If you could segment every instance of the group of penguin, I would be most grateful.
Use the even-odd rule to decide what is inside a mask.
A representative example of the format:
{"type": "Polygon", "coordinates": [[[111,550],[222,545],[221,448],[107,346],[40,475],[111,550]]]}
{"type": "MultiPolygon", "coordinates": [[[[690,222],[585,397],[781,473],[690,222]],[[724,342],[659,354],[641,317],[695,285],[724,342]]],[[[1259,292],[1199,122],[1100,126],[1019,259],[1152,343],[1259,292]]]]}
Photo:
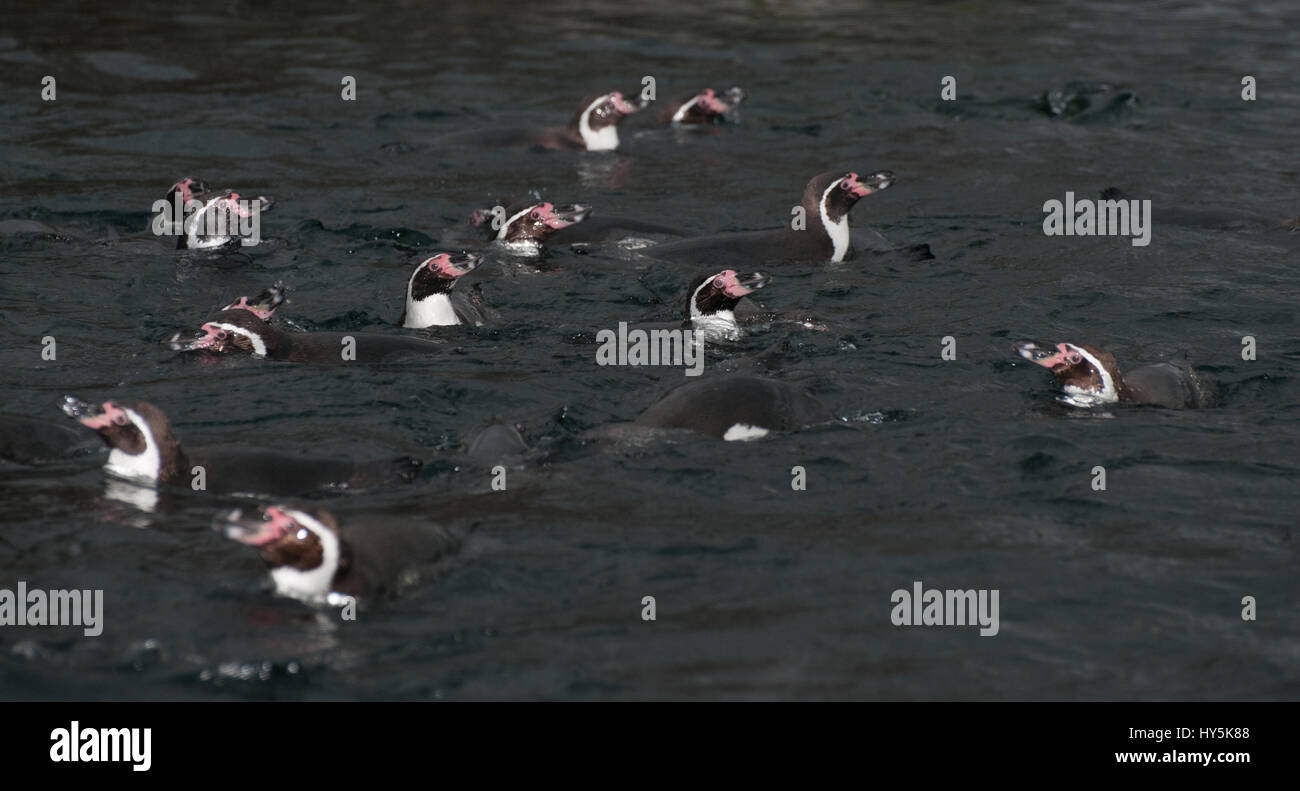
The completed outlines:
{"type": "MultiPolygon", "coordinates": [[[[855,256],[847,216],[860,199],[889,188],[896,180],[889,170],[863,174],[853,171],[819,173],[807,182],[799,204],[808,221],[802,227],[693,236],[656,224],[599,215],[584,206],[525,200],[475,212],[471,219],[514,255],[537,256],[547,246],[650,237],[662,240],[640,249],[651,258],[709,269],[699,272],[687,286],[682,327],[697,330],[706,343],[738,338],[752,323],[790,321],[809,329],[821,326],[807,314],[776,314],[753,302],[753,295],[772,281],[766,271],[737,271],[748,266],[843,261],[855,256]]],[[[329,490],[355,490],[414,480],[423,463],[411,458],[356,461],[299,456],[252,449],[183,448],[163,411],[152,404],[119,398],[94,404],[66,395],[62,411],[96,433],[109,448],[105,472],[145,493],[135,504],[152,508],[160,487],[185,486],[200,468],[208,491],[288,498],[329,490]]],[[[435,559],[457,547],[464,536],[433,525],[346,527],[327,512],[274,503],[249,516],[242,508],[221,514],[213,524],[223,535],[257,548],[279,593],[313,603],[386,590],[402,563],[435,559]]],[[[166,343],[177,352],[239,355],[308,364],[373,364],[442,350],[440,342],[407,334],[302,332],[282,329],[272,322],[286,298],[287,288],[280,282],[257,296],[240,296],[206,319],[196,331],[175,334],[166,343]]],[[[726,440],[747,440],[838,420],[819,400],[793,384],[764,376],[730,373],[690,380],[661,397],[629,425],[650,431],[687,429],[726,440]]],[[[1088,344],[1023,342],[1014,352],[1050,371],[1062,387],[1061,401],[1082,409],[1124,402],[1182,408],[1208,405],[1213,387],[1189,366],[1166,362],[1121,372],[1110,352],[1088,344]]],[[[476,128],[429,141],[438,146],[476,145],[608,151],[619,147],[619,123],[649,103],[632,103],[618,91],[584,99],[568,126],[476,128]]],[[[479,267],[484,257],[475,253],[436,252],[422,258],[406,280],[405,308],[398,324],[408,329],[489,323],[495,315],[476,292],[455,289],[459,280],[479,267]]],[[[177,247],[219,251],[241,242],[234,230],[244,209],[238,192],[213,190],[198,179],[176,181],[167,197],[188,209],[177,247]],[[223,234],[204,233],[214,213],[230,215],[223,234]]],[[[64,453],[81,439],[62,429],[36,428],[28,418],[0,415],[0,457],[29,464],[64,453]]],[[[745,97],[741,88],[701,90],[672,103],[660,113],[659,122],[672,125],[721,124],[745,97]]],[[[478,432],[465,455],[487,467],[528,452],[528,446],[515,427],[497,423],[478,432]]],[[[271,209],[272,200],[258,196],[257,209],[271,209]]]]}

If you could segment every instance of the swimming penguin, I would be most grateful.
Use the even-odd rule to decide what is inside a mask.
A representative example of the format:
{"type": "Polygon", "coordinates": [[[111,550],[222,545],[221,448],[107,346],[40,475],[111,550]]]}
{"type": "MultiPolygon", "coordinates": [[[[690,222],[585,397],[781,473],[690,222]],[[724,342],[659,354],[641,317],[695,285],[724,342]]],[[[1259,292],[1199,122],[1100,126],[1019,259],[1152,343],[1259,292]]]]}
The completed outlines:
{"type": "Polygon", "coordinates": [[[741,322],[737,318],[735,311],[742,299],[767,286],[771,281],[771,276],[763,272],[743,274],[729,269],[715,273],[698,275],[689,285],[683,324],[688,325],[698,333],[703,333],[705,341],[726,340],[737,340],[741,334],[741,322]]]}
{"type": "Polygon", "coordinates": [[[807,184],[800,204],[806,220],[803,231],[788,227],[764,231],[734,232],[667,242],[644,249],[645,254],[661,260],[701,265],[744,266],[755,264],[777,264],[804,261],[842,261],[853,255],[847,214],[861,198],[887,188],[895,181],[890,171],[881,171],[862,178],[855,172],[818,174],[807,184]]]}
{"type": "Polygon", "coordinates": [[[220,312],[207,321],[187,340],[182,340],[182,333],[178,332],[166,343],[172,350],[185,352],[200,351],[215,353],[242,354],[274,360],[323,364],[375,363],[388,362],[405,355],[429,354],[441,351],[443,346],[430,340],[372,333],[340,332],[285,332],[265,322],[251,311],[240,309],[220,312]]]}
{"type": "Polygon", "coordinates": [[[506,126],[467,130],[440,136],[431,141],[433,145],[467,145],[487,147],[531,147],[549,150],[577,149],[591,151],[612,151],[619,147],[618,125],[627,117],[641,109],[625,100],[621,92],[615,91],[595,96],[586,97],[568,125],[563,127],[539,126],[506,126]]]}
{"type": "Polygon", "coordinates": [[[248,222],[273,206],[274,200],[264,195],[249,199],[232,190],[213,191],[204,181],[188,177],[173,184],[164,199],[155,204],[154,232],[159,235],[177,235],[177,249],[198,249],[209,250],[239,243],[252,236],[245,236],[243,231],[248,222]]]}
{"type": "Polygon", "coordinates": [[[816,399],[797,386],[777,380],[749,375],[722,375],[690,381],[672,390],[653,404],[634,421],[635,426],[661,429],[682,428],[730,441],[759,439],[775,431],[791,431],[834,420],[834,416],[816,399]]]}
{"type": "Polygon", "coordinates": [[[515,426],[499,422],[494,422],[475,431],[468,440],[464,451],[466,459],[473,464],[486,468],[518,461],[531,450],[521,433],[515,426]]]}
{"type": "Polygon", "coordinates": [[[683,325],[704,332],[707,340],[736,340],[746,331],[774,325],[793,325],[798,328],[825,331],[828,327],[807,311],[774,311],[752,299],[754,292],[767,286],[772,282],[772,277],[764,272],[741,274],[729,269],[711,274],[700,274],[688,285],[683,325]]]}
{"type": "Polygon", "coordinates": [[[460,549],[465,536],[434,524],[388,517],[363,525],[344,525],[329,511],[279,505],[262,505],[255,514],[236,509],[218,514],[211,526],[225,537],[256,548],[269,570],[278,594],[312,604],[346,604],[344,597],[370,596],[396,592],[405,573],[422,564],[432,563],[460,549]]]}
{"type": "Polygon", "coordinates": [[[738,106],[747,96],[739,86],[733,86],[720,95],[710,88],[701,90],[675,101],[670,102],[656,114],[656,121],[661,124],[684,125],[704,125],[716,123],[722,120],[738,106]]]}
{"type": "Polygon", "coordinates": [[[494,235],[495,241],[511,253],[526,257],[536,257],[541,255],[543,248],[557,232],[585,221],[589,208],[581,205],[557,206],[549,202],[536,202],[513,206],[506,210],[506,218],[494,235]]]}
{"type": "Polygon", "coordinates": [[[504,241],[509,237],[519,242],[532,238],[539,250],[543,242],[553,245],[586,245],[635,239],[678,238],[691,235],[691,231],[638,219],[599,213],[590,207],[582,205],[568,206],[569,212],[563,218],[571,221],[560,227],[540,227],[522,210],[538,208],[547,204],[510,198],[496,202],[494,207],[475,210],[470,217],[470,224],[485,229],[489,237],[504,241]],[[512,222],[519,224],[520,228],[507,230],[503,226],[512,222]]]}
{"type": "Polygon", "coordinates": [[[358,489],[414,480],[423,463],[410,457],[357,463],[346,459],[323,459],[248,447],[183,449],[164,412],[150,403],[132,400],[109,400],[98,406],[69,395],[64,397],[61,406],[64,413],[97,432],[111,451],[103,470],[112,476],[146,486],[191,485],[197,469],[202,469],[205,491],[224,493],[298,495],[324,490],[358,489]]]}
{"type": "Polygon", "coordinates": [[[420,262],[408,279],[404,312],[398,321],[405,328],[419,328],[465,324],[481,327],[486,321],[480,295],[467,296],[462,292],[453,292],[453,288],[462,277],[475,269],[482,261],[482,255],[463,253],[455,257],[448,253],[438,253],[420,262]]]}
{"type": "Polygon", "coordinates": [[[1064,390],[1062,401],[1076,407],[1096,407],[1120,402],[1162,406],[1170,408],[1198,408],[1212,405],[1216,399],[1216,387],[1188,365],[1180,365],[1166,361],[1121,372],[1113,355],[1104,349],[1095,346],[1060,343],[1054,345],[1023,341],[1014,348],[1021,357],[1050,370],[1064,390]]]}

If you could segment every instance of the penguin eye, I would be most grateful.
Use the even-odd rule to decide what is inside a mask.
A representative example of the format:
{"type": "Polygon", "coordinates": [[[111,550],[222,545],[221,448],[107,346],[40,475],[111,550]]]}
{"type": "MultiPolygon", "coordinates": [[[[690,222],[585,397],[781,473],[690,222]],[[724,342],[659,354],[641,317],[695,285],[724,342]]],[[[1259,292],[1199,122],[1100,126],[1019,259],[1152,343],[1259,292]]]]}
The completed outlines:
{"type": "Polygon", "coordinates": [[[220,330],[215,336],[220,340],[225,340],[228,336],[228,332],[224,330],[220,330]]]}
{"type": "Polygon", "coordinates": [[[712,284],[714,288],[721,289],[725,288],[725,284],[722,278],[715,278],[712,284]]]}
{"type": "Polygon", "coordinates": [[[848,181],[842,180],[839,184],[839,188],[846,191],[850,189],[850,185],[848,181]]]}
{"type": "Polygon", "coordinates": [[[529,215],[531,219],[536,220],[540,217],[538,210],[532,210],[529,215]]]}
{"type": "Polygon", "coordinates": [[[127,425],[128,421],[127,417],[123,414],[117,414],[113,416],[112,421],[115,425],[122,426],[127,425]]]}
{"type": "Polygon", "coordinates": [[[297,540],[304,540],[308,537],[309,531],[305,528],[300,528],[296,535],[297,540]]]}
{"type": "Polygon", "coordinates": [[[1082,357],[1079,353],[1075,352],[1071,352],[1066,358],[1067,362],[1073,364],[1077,364],[1082,361],[1082,357]]]}

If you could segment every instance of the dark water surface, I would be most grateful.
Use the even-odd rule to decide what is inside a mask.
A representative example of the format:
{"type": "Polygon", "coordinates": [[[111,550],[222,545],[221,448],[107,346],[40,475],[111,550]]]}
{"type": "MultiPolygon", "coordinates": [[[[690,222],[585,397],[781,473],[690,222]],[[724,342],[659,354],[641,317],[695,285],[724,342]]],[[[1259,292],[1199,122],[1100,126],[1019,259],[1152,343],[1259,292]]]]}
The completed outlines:
{"type": "Polygon", "coordinates": [[[0,34],[0,219],[31,218],[60,228],[64,236],[8,235],[0,243],[0,359],[7,412],[58,419],[59,396],[142,398],[165,408],[187,443],[239,443],[355,455],[414,454],[432,462],[414,486],[322,499],[343,520],[421,517],[476,528],[464,553],[350,623],[269,593],[257,554],[209,530],[222,498],[182,495],[151,516],[107,497],[97,455],[37,468],[0,463],[0,587],[103,588],[106,629],[93,640],[72,629],[0,628],[0,698],[1296,698],[1300,683],[1296,526],[1300,406],[1297,235],[1212,221],[1218,211],[1280,219],[1298,215],[1295,4],[1268,1],[1233,10],[1199,2],[1020,4],[654,3],[650,8],[486,2],[386,7],[336,2],[217,16],[211,4],[93,5],[73,14],[44,3],[9,2],[0,34]],[[935,260],[864,259],[781,268],[763,297],[772,308],[809,308],[831,326],[824,334],[773,329],[709,366],[788,342],[773,376],[805,385],[848,423],[742,444],[692,436],[632,449],[582,441],[584,430],[632,418],[682,375],[679,369],[597,368],[592,337],[619,321],[674,318],[682,270],[617,249],[554,250],[547,273],[523,271],[497,252],[471,277],[503,318],[491,328],[434,332],[449,344],[438,359],[380,367],[316,368],[237,358],[203,365],[157,345],[219,304],[284,279],[294,291],[281,316],[302,328],[395,332],[406,278],[423,249],[471,245],[465,215],[501,195],[522,193],[700,230],[758,229],[785,224],[806,180],[820,170],[894,170],[898,184],[858,205],[852,220],[900,244],[929,243],[935,260]],[[567,120],[583,94],[638,88],[642,75],[655,75],[661,97],[740,83],[750,94],[736,124],[699,133],[657,129],[630,118],[618,153],[384,149],[494,119],[567,120]],[[1194,412],[1120,407],[1089,415],[1053,402],[1050,376],[1010,354],[1011,342],[1023,338],[1101,344],[1130,366],[1187,353],[1222,384],[1222,406],[1194,412]],[[262,221],[263,243],[234,261],[176,252],[145,234],[150,204],[183,175],[279,200],[262,221]],[[1155,204],[1153,243],[1043,236],[1041,203],[1116,185],[1155,204]],[[999,589],[1001,632],[891,626],[890,593],[917,580],[931,587],[999,589]],[[543,459],[492,493],[486,477],[436,462],[494,416],[519,423],[543,459]],[[1114,86],[1137,100],[1052,119],[1034,100],[1073,81],[1114,86]],[[1207,210],[1210,222],[1161,222],[1174,209],[1207,210]],[[341,75],[357,77],[358,102],[339,100],[341,75]],[[939,101],[942,76],[956,76],[959,101],[939,101]],[[39,101],[43,75],[57,76],[57,102],[39,101]],[[1241,101],[1244,74],[1258,78],[1259,101],[1241,101]],[[791,466],[807,468],[808,491],[791,491],[791,466]],[[41,337],[58,339],[58,361],[40,360],[41,337]],[[640,620],[644,595],[656,596],[658,621],[640,620]],[[940,360],[940,338],[957,338],[957,360],[940,360]],[[1240,618],[1245,595],[1258,598],[1258,621],[1240,618]],[[1257,338],[1259,359],[1242,360],[1242,336],[1257,338]],[[1107,468],[1107,491],[1091,489],[1093,466],[1107,468]]]}

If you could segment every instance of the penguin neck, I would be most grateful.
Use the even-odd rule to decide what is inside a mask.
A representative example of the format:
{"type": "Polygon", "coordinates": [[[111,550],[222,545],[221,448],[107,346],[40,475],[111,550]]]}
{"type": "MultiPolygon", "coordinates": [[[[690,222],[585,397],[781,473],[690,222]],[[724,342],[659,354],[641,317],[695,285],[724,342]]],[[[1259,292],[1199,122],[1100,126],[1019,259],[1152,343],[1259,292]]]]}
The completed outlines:
{"type": "Polygon", "coordinates": [[[620,144],[617,123],[611,123],[594,130],[590,124],[590,116],[604,100],[604,96],[592,102],[577,118],[577,133],[588,151],[605,151],[616,150],[620,144]]]}
{"type": "Polygon", "coordinates": [[[540,256],[542,244],[540,240],[533,238],[523,226],[518,225],[533,208],[530,206],[509,217],[499,230],[496,236],[496,242],[508,250],[512,254],[525,257],[536,257],[540,256]]]}
{"type": "Polygon", "coordinates": [[[700,96],[698,95],[683,103],[671,117],[671,123],[678,123],[682,122],[693,107],[699,102],[700,96]]]}
{"type": "Polygon", "coordinates": [[[450,292],[440,292],[425,297],[419,300],[415,300],[408,294],[406,316],[403,326],[407,328],[423,328],[431,326],[447,326],[461,323],[450,298],[450,292]]]}
{"type": "Polygon", "coordinates": [[[229,225],[229,217],[221,214],[223,201],[226,196],[222,195],[209,200],[187,220],[184,226],[185,230],[184,244],[187,249],[209,249],[223,246],[231,242],[233,230],[229,225]],[[204,231],[217,229],[216,233],[209,234],[204,231]]]}
{"type": "Polygon", "coordinates": [[[320,534],[322,545],[322,557],[320,565],[310,569],[299,569],[288,566],[275,567],[270,572],[278,593],[302,601],[316,604],[327,603],[331,592],[339,585],[340,571],[348,565],[344,560],[350,553],[335,533],[320,534]]]}
{"type": "Polygon", "coordinates": [[[727,340],[736,340],[742,335],[733,311],[729,309],[725,309],[706,314],[697,313],[691,317],[692,328],[697,332],[702,334],[706,341],[727,340]]]}
{"type": "Polygon", "coordinates": [[[1075,346],[1074,350],[1083,356],[1097,373],[1100,384],[1096,387],[1083,387],[1070,383],[1063,384],[1064,395],[1062,400],[1074,406],[1091,407],[1131,400],[1131,393],[1125,383],[1122,375],[1117,366],[1111,367],[1086,348],[1075,346]]]}
{"type": "Polygon", "coordinates": [[[325,604],[334,588],[334,573],[338,566],[339,547],[337,536],[332,545],[327,541],[322,541],[325,546],[324,558],[321,559],[321,565],[304,571],[290,566],[283,566],[270,570],[270,577],[276,584],[276,591],[282,596],[286,596],[313,604],[325,604]]]}
{"type": "MultiPolygon", "coordinates": [[[[135,423],[143,435],[145,447],[139,454],[131,454],[117,448],[112,448],[104,467],[105,472],[115,477],[130,481],[149,485],[170,484],[182,479],[189,474],[189,463],[183,451],[167,431],[161,443],[151,427],[140,420],[135,423]]],[[[134,411],[130,411],[131,417],[136,418],[134,411]]]]}
{"type": "Polygon", "coordinates": [[[832,246],[831,261],[838,262],[843,260],[850,247],[850,232],[847,212],[834,218],[832,212],[828,207],[828,200],[833,190],[837,188],[838,181],[832,183],[823,193],[818,203],[818,214],[824,230],[832,246]]]}

